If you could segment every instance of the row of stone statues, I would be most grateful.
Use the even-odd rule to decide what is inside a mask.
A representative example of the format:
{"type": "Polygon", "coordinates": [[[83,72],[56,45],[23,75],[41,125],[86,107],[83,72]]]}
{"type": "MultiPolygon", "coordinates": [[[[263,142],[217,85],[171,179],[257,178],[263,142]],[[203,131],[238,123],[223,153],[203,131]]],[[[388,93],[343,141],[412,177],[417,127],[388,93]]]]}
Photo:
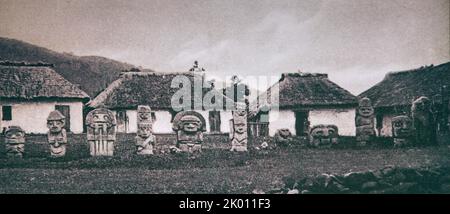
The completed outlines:
{"type": "MultiPolygon", "coordinates": [[[[412,103],[411,110],[411,116],[405,115],[400,115],[392,118],[392,133],[394,141],[394,145],[397,147],[409,145],[413,144],[418,145],[429,145],[436,144],[436,123],[434,119],[430,99],[424,96],[417,99],[412,103]]],[[[356,130],[356,141],[358,146],[364,146],[373,140],[376,135],[375,126],[375,113],[374,108],[369,98],[363,98],[358,101],[358,106],[356,110],[355,120],[356,130]]],[[[311,127],[308,136],[310,145],[316,147],[322,145],[333,145],[338,143],[338,126],[322,124],[311,127]]],[[[289,129],[278,129],[274,136],[275,143],[283,145],[292,140],[292,135],[289,129]]],[[[448,125],[450,128],[450,117],[448,120],[448,125]]],[[[448,107],[450,112],[450,101],[448,107]]]]}
{"type": "MultiPolygon", "coordinates": [[[[413,102],[411,109],[411,117],[407,115],[396,116],[392,120],[392,132],[395,146],[403,146],[413,144],[434,144],[436,140],[436,126],[434,122],[431,107],[431,101],[426,97],[421,97],[413,102]]],[[[113,111],[103,108],[90,111],[86,116],[87,138],[91,156],[114,156],[114,144],[116,140],[116,121],[113,111]]],[[[177,140],[176,147],[178,151],[193,153],[201,152],[203,141],[203,134],[206,130],[206,121],[200,113],[193,111],[183,111],[175,115],[172,129],[176,132],[177,140]]],[[[137,130],[135,142],[136,154],[143,155],[153,155],[156,141],[153,132],[151,110],[149,106],[140,105],[137,109],[137,130]]],[[[67,136],[65,128],[65,118],[60,112],[55,110],[50,113],[47,119],[48,134],[47,134],[51,157],[62,157],[66,155],[67,136]]],[[[355,119],[357,144],[363,146],[375,138],[374,109],[369,98],[362,98],[359,102],[355,119]]],[[[231,151],[247,151],[248,135],[248,116],[246,105],[237,103],[236,110],[232,112],[232,120],[230,120],[230,131],[231,151]]],[[[339,135],[337,125],[316,125],[311,128],[309,134],[309,142],[310,146],[330,145],[337,144],[339,135]]],[[[25,131],[17,126],[9,126],[5,132],[6,153],[12,157],[23,157],[25,145],[25,131]]],[[[279,129],[274,137],[276,143],[285,144],[292,139],[292,135],[288,129],[279,129]]]]}
{"type": "Polygon", "coordinates": [[[409,145],[430,145],[437,144],[436,137],[437,133],[437,129],[436,122],[433,117],[432,107],[431,100],[424,95],[413,102],[411,108],[411,116],[407,115],[403,115],[397,116],[392,119],[392,131],[394,139],[394,145],[398,147],[409,145]]]}

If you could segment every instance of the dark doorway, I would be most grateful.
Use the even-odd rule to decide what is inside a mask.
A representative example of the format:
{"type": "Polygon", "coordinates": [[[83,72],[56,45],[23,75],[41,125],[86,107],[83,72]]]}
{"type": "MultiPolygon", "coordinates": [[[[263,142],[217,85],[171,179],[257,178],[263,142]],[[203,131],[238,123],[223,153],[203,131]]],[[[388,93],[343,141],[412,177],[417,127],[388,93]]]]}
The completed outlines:
{"type": "Polygon", "coordinates": [[[58,110],[65,118],[65,128],[67,132],[69,132],[71,131],[70,116],[70,106],[66,105],[56,105],[55,108],[55,110],[58,110]]]}
{"type": "Polygon", "coordinates": [[[309,128],[308,113],[307,111],[297,111],[299,112],[295,112],[295,127],[296,135],[299,136],[306,136],[308,133],[309,128]]]}
{"type": "Polygon", "coordinates": [[[209,114],[210,132],[212,132],[219,133],[220,131],[221,118],[220,117],[220,111],[210,111],[209,114]]]}
{"type": "Polygon", "coordinates": [[[128,118],[125,110],[118,110],[116,111],[117,127],[117,132],[120,132],[127,133],[128,129],[128,118]]]}

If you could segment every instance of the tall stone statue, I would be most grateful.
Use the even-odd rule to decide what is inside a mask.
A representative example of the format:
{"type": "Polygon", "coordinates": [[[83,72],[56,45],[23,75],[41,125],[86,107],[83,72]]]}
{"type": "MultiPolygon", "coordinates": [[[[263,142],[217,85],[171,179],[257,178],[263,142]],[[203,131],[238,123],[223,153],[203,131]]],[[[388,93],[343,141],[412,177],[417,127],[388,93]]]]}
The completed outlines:
{"type": "Polygon", "coordinates": [[[194,153],[201,152],[203,140],[203,134],[206,130],[206,123],[204,117],[200,113],[193,111],[184,111],[176,114],[173,120],[173,129],[177,135],[177,146],[181,151],[185,152],[194,153]]]}
{"type": "Polygon", "coordinates": [[[137,129],[136,144],[137,154],[142,155],[146,155],[153,154],[153,148],[155,141],[155,137],[152,132],[152,124],[151,109],[149,106],[139,105],[137,109],[137,129]]]}
{"type": "Polygon", "coordinates": [[[412,103],[411,112],[413,124],[415,130],[416,136],[416,143],[424,145],[429,144],[436,144],[436,128],[431,107],[431,102],[429,98],[422,96],[416,100],[412,103]]]}
{"type": "Polygon", "coordinates": [[[392,118],[392,130],[394,141],[394,147],[400,147],[407,146],[413,144],[414,144],[414,132],[413,123],[410,117],[402,115],[403,116],[397,116],[392,118]]]}
{"type": "Polygon", "coordinates": [[[5,141],[6,151],[7,157],[12,158],[22,158],[24,153],[25,143],[25,132],[21,127],[17,126],[11,126],[6,129],[5,134],[5,141]]]}
{"type": "Polygon", "coordinates": [[[65,128],[64,130],[65,122],[65,118],[59,111],[55,110],[50,113],[47,119],[47,126],[49,130],[47,134],[48,142],[50,145],[50,153],[51,157],[61,157],[65,156],[66,152],[67,136],[65,128]]]}
{"type": "Polygon", "coordinates": [[[356,140],[359,145],[363,146],[367,144],[375,135],[374,116],[374,109],[369,98],[365,97],[360,100],[359,103],[356,113],[355,121],[356,129],[356,140]]]}
{"type": "Polygon", "coordinates": [[[103,108],[99,108],[89,112],[86,118],[87,132],[87,138],[90,148],[90,152],[91,156],[113,156],[114,148],[114,143],[116,139],[116,120],[113,112],[107,109],[103,108]]]}
{"type": "Polygon", "coordinates": [[[246,105],[245,103],[236,103],[236,110],[232,112],[232,118],[230,126],[231,151],[234,151],[243,152],[247,151],[248,137],[248,129],[247,131],[248,124],[247,115],[248,117],[246,105]]]}
{"type": "Polygon", "coordinates": [[[334,145],[338,144],[338,138],[339,136],[338,131],[338,127],[334,125],[316,125],[311,128],[310,133],[310,142],[309,142],[311,146],[317,147],[321,145],[334,145]]]}

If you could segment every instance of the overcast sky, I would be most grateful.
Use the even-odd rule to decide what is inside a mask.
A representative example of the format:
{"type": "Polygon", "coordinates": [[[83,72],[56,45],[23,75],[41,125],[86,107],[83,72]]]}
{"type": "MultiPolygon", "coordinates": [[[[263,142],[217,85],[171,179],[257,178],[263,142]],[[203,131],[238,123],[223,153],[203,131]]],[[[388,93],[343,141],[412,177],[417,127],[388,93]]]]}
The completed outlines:
{"type": "Polygon", "coordinates": [[[132,0],[0,0],[0,36],[18,39],[62,52],[71,52],[78,55],[99,55],[164,72],[188,70],[196,59],[212,75],[220,76],[233,74],[248,75],[278,75],[284,72],[312,72],[328,73],[331,80],[357,95],[382,79],[387,72],[414,68],[428,64],[439,64],[450,60],[450,45],[449,0],[285,0],[148,0],[144,1],[132,0]]]}

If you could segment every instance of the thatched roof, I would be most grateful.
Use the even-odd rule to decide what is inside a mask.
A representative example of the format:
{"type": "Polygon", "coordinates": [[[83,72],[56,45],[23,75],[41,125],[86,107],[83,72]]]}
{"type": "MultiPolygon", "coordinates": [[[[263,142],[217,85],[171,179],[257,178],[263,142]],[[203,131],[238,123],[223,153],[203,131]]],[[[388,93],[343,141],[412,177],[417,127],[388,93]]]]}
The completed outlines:
{"type": "Polygon", "coordinates": [[[440,94],[443,86],[450,88],[450,62],[436,66],[428,66],[406,71],[388,73],[383,80],[358,96],[359,97],[367,97],[371,99],[375,108],[387,108],[399,106],[408,106],[412,104],[412,101],[422,96],[426,96],[432,99],[435,95],[440,94]]]}
{"type": "Polygon", "coordinates": [[[26,100],[44,98],[62,98],[81,99],[85,101],[89,100],[89,96],[75,85],[65,79],[45,64],[41,63],[35,64],[0,62],[0,98],[7,99],[24,99],[26,100]]]}
{"type": "Polygon", "coordinates": [[[283,73],[279,81],[272,86],[264,93],[258,97],[259,102],[264,103],[265,97],[268,97],[267,101],[273,106],[273,104],[270,99],[271,95],[271,91],[278,87],[279,87],[279,108],[285,109],[296,108],[308,108],[334,106],[357,106],[357,98],[349,92],[328,79],[328,74],[304,73],[283,73]]]}
{"type": "MultiPolygon", "coordinates": [[[[188,78],[191,83],[191,92],[193,92],[194,82],[194,76],[201,77],[190,72],[169,73],[151,72],[127,72],[121,74],[120,78],[112,83],[94,99],[88,104],[89,107],[96,108],[101,106],[112,109],[135,109],[139,105],[148,105],[153,109],[172,109],[171,102],[172,97],[180,88],[171,88],[172,80],[177,76],[182,75],[188,78]]],[[[223,99],[223,101],[228,100],[228,103],[232,105],[232,101],[216,90],[206,89],[202,89],[202,95],[198,100],[202,99],[206,92],[210,91],[223,99]]],[[[191,102],[194,102],[197,97],[191,95],[191,102]]]]}

